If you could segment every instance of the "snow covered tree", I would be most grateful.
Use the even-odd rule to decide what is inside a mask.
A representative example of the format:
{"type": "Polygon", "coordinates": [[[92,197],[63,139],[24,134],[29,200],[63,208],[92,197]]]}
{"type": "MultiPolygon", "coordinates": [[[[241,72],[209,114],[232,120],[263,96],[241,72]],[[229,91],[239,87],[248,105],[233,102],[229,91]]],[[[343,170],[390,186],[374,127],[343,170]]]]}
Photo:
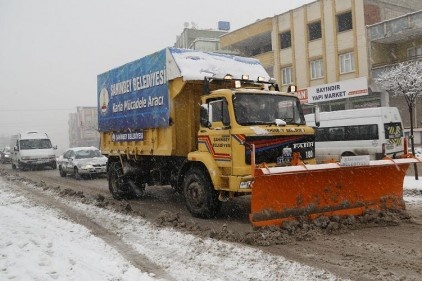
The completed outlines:
{"type": "MultiPolygon", "coordinates": [[[[415,154],[414,143],[414,134],[413,130],[414,126],[414,111],[418,97],[422,97],[422,61],[413,61],[411,62],[407,62],[401,63],[382,73],[379,77],[375,79],[376,83],[394,97],[399,96],[403,96],[407,103],[410,120],[410,134],[409,138],[411,144],[412,154],[415,154]]],[[[414,163],[415,173],[415,178],[418,179],[417,165],[414,163]]]]}

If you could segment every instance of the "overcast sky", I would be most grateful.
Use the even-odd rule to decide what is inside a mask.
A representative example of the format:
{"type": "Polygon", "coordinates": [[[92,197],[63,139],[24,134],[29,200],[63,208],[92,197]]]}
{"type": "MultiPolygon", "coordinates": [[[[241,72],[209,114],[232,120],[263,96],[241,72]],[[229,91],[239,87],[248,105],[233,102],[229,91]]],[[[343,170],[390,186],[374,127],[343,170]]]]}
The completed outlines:
{"type": "Polygon", "coordinates": [[[217,29],[217,21],[230,21],[231,31],[241,28],[258,20],[277,15],[312,1],[313,0],[262,0],[258,1],[246,0],[222,0],[202,1],[198,0],[158,1],[124,0],[0,0],[0,137],[8,136],[22,131],[35,130],[46,131],[50,136],[53,143],[64,149],[68,146],[68,114],[76,111],[76,106],[96,106],[96,83],[97,75],[108,70],[170,46],[174,45],[177,35],[181,34],[185,22],[195,23],[198,29],[217,29]]]}

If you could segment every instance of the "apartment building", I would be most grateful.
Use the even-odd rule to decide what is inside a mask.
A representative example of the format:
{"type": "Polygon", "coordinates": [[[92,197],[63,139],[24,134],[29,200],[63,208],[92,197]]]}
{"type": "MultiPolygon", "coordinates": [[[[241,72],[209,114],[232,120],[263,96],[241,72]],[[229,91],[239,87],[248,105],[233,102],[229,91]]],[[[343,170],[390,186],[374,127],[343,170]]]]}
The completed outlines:
{"type": "MultiPolygon", "coordinates": [[[[422,60],[422,10],[417,12],[411,13],[382,22],[367,26],[369,62],[369,84],[371,88],[378,92],[382,91],[374,81],[379,74],[396,66],[400,63],[418,60],[422,60]]],[[[421,144],[422,140],[422,98],[417,98],[415,104],[413,120],[415,143],[421,144]]],[[[389,105],[399,108],[405,127],[410,127],[410,116],[408,112],[408,106],[403,96],[396,96],[398,97],[389,96],[389,105]]]]}
{"type": "Polygon", "coordinates": [[[225,34],[229,31],[230,27],[230,22],[220,21],[218,23],[218,30],[210,29],[198,29],[193,22],[193,24],[185,23],[185,25],[182,33],[177,36],[174,46],[178,48],[192,49],[194,50],[207,51],[211,52],[220,50],[220,41],[219,37],[225,34]]]}
{"type": "Polygon", "coordinates": [[[97,107],[77,107],[76,113],[70,113],[69,116],[68,127],[69,125],[69,146],[71,147],[90,146],[99,147],[100,136],[98,130],[98,118],[97,107]]]}
{"type": "MultiPolygon", "coordinates": [[[[422,0],[318,0],[273,17],[267,18],[226,34],[220,37],[221,48],[235,52],[241,55],[258,58],[267,70],[278,82],[285,91],[290,84],[296,84],[300,90],[299,94],[305,106],[305,111],[311,111],[313,107],[305,104],[317,103],[323,111],[329,111],[368,107],[386,106],[391,105],[388,94],[379,89],[372,81],[372,68],[380,66],[371,62],[373,53],[371,49],[372,42],[367,35],[367,26],[386,21],[422,10],[422,0]],[[349,91],[354,95],[344,95],[349,91]]],[[[407,44],[418,44],[418,38],[412,38],[407,44]]],[[[391,47],[378,45],[379,48],[384,47],[391,47]]]]}

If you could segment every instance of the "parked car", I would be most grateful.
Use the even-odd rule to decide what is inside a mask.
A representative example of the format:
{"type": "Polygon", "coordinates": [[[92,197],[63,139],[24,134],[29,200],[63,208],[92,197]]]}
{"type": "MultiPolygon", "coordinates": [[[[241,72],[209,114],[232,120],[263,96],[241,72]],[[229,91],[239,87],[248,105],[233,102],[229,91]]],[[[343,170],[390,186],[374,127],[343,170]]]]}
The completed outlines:
{"type": "Polygon", "coordinates": [[[63,154],[59,157],[57,161],[59,169],[60,176],[64,177],[69,174],[74,176],[77,179],[86,178],[106,174],[107,157],[101,154],[100,150],[94,147],[77,147],[69,149],[63,154]]]}
{"type": "Polygon", "coordinates": [[[10,147],[7,147],[3,148],[0,152],[0,162],[3,164],[7,163],[11,163],[11,156],[10,147]]]}

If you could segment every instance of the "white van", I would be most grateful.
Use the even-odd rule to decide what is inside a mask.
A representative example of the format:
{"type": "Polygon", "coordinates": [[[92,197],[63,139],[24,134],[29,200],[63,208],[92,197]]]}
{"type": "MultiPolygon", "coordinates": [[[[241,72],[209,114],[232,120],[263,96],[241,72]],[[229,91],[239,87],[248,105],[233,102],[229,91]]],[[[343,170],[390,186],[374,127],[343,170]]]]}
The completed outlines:
{"type": "MultiPolygon", "coordinates": [[[[334,160],[339,161],[342,156],[346,156],[369,155],[371,160],[380,159],[386,156],[393,158],[403,154],[403,144],[404,140],[402,120],[397,107],[377,107],[375,108],[369,108],[323,112],[320,113],[320,126],[316,128],[315,151],[317,162],[323,162],[329,160],[334,160]]],[[[308,125],[315,126],[314,114],[304,115],[308,125]]]]}
{"type": "Polygon", "coordinates": [[[30,132],[20,133],[11,137],[11,157],[12,169],[17,169],[17,168],[22,170],[48,166],[53,169],[57,169],[56,156],[54,150],[57,149],[57,145],[53,147],[49,138],[47,134],[39,132],[32,131],[30,132]]]}

